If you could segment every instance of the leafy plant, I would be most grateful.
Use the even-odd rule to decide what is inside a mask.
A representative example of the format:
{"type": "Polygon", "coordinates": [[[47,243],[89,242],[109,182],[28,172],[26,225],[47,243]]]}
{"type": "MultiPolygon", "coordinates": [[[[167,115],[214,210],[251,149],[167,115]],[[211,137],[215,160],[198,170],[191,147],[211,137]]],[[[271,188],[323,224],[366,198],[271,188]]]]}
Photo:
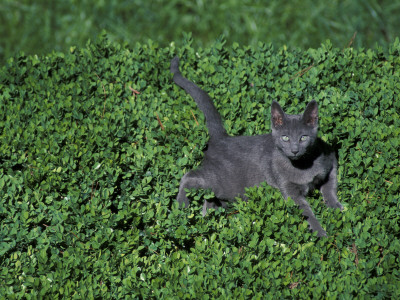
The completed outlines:
{"type": "Polygon", "coordinates": [[[399,298],[399,217],[400,163],[399,159],[400,111],[399,95],[400,45],[398,39],[386,49],[362,50],[333,48],[329,41],[318,48],[305,51],[275,47],[260,42],[257,46],[242,47],[237,44],[227,47],[224,40],[218,40],[211,47],[195,50],[189,35],[182,47],[160,47],[151,42],[130,47],[112,43],[104,36],[82,48],[72,48],[69,53],[54,52],[45,56],[14,56],[0,72],[0,294],[2,299],[37,298],[156,298],[282,298],[356,298],[399,298]],[[182,71],[207,90],[214,99],[230,134],[260,134],[270,131],[269,106],[275,98],[291,113],[302,111],[309,99],[315,98],[320,104],[320,136],[337,148],[339,163],[339,197],[345,208],[344,212],[325,210],[319,192],[308,197],[313,208],[330,237],[320,240],[307,229],[307,223],[292,201],[284,201],[278,191],[266,185],[248,189],[249,202],[239,202],[201,217],[201,202],[214,195],[208,191],[191,191],[192,205],[187,209],[179,209],[175,200],[181,176],[188,170],[200,164],[207,139],[204,118],[188,95],[172,84],[168,61],[176,54],[182,57],[182,71]]]}

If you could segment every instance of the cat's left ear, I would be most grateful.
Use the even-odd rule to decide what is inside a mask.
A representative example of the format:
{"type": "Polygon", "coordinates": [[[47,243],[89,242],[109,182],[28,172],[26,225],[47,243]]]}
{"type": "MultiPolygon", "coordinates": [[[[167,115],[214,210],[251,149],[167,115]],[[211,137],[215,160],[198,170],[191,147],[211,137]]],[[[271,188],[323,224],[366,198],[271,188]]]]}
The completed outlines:
{"type": "Polygon", "coordinates": [[[314,100],[313,100],[309,102],[303,114],[302,119],[303,121],[306,125],[314,127],[318,125],[318,105],[316,101],[314,100]]]}

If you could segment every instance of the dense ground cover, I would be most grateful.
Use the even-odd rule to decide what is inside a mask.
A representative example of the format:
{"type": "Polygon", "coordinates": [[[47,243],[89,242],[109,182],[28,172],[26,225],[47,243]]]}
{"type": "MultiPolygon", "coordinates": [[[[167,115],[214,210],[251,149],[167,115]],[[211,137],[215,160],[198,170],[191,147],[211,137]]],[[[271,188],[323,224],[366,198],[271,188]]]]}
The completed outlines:
{"type": "Polygon", "coordinates": [[[332,48],[329,42],[316,49],[302,50],[279,48],[261,43],[253,47],[224,47],[224,41],[218,41],[206,49],[194,49],[189,38],[182,47],[159,47],[152,43],[139,44],[132,48],[111,43],[103,37],[83,48],[72,48],[70,53],[54,53],[44,56],[15,56],[0,72],[0,296],[7,299],[32,298],[120,298],[131,295],[141,298],[264,298],[270,295],[283,298],[302,297],[352,298],[358,296],[381,298],[399,298],[400,264],[398,253],[400,246],[399,206],[400,172],[399,148],[400,120],[399,82],[400,76],[400,44],[398,40],[386,49],[362,50],[332,48]],[[182,72],[208,91],[225,120],[227,131],[234,136],[266,133],[270,128],[269,106],[276,98],[288,113],[300,113],[311,98],[317,99],[320,109],[320,137],[337,147],[339,162],[338,177],[339,181],[338,196],[345,208],[343,212],[325,209],[318,191],[307,198],[329,237],[321,240],[308,231],[306,222],[292,201],[284,202],[278,190],[265,186],[248,189],[249,203],[239,202],[224,210],[213,211],[201,218],[202,199],[213,196],[209,191],[191,191],[192,206],[186,210],[179,210],[175,201],[180,179],[184,173],[200,164],[207,137],[204,119],[189,96],[172,83],[168,62],[176,54],[181,56],[182,72]]]}

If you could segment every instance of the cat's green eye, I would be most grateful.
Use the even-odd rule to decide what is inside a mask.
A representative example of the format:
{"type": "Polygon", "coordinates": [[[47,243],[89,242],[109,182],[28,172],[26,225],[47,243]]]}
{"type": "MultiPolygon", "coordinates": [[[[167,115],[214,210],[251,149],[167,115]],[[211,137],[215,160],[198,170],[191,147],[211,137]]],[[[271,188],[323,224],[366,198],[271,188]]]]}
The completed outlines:
{"type": "Polygon", "coordinates": [[[308,140],[309,137],[307,136],[301,136],[300,141],[304,141],[303,142],[307,140],[308,140]]]}
{"type": "Polygon", "coordinates": [[[285,135],[281,137],[283,141],[288,142],[289,141],[289,137],[285,135]]]}

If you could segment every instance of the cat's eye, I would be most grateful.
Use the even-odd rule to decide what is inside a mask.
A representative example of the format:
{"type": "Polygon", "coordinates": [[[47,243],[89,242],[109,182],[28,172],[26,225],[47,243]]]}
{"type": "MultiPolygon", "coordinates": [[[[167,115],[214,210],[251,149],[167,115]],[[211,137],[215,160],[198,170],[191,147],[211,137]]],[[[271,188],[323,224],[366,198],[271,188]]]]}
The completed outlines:
{"type": "Polygon", "coordinates": [[[284,134],[281,138],[283,141],[288,142],[289,141],[289,137],[285,135],[284,134]]]}
{"type": "Polygon", "coordinates": [[[305,142],[303,141],[307,141],[309,137],[307,136],[301,136],[300,141],[305,142]]]}

